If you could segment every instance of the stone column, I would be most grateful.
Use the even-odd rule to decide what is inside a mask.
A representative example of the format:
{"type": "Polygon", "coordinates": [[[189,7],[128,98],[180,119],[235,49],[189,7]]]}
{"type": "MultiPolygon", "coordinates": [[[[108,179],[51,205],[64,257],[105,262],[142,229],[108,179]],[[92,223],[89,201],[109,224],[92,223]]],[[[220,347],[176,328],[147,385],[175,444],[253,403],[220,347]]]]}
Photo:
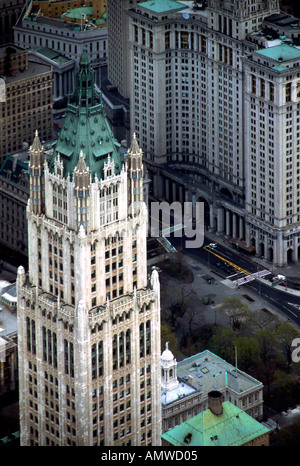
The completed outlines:
{"type": "Polygon", "coordinates": [[[232,215],[232,237],[235,238],[237,237],[237,216],[234,212],[232,215]]]}
{"type": "Polygon", "coordinates": [[[239,238],[244,238],[244,221],[243,217],[240,216],[239,219],[239,238]]]}
{"type": "Polygon", "coordinates": [[[60,100],[63,96],[63,92],[62,79],[62,75],[63,74],[59,73],[59,98],[60,100]]]}
{"type": "Polygon", "coordinates": [[[176,182],[173,181],[172,184],[172,202],[176,201],[177,200],[176,197],[176,182]]]}
{"type": "Polygon", "coordinates": [[[155,173],[153,179],[153,186],[154,196],[160,198],[163,196],[163,178],[158,174],[160,173],[155,173]]]}
{"type": "Polygon", "coordinates": [[[218,206],[217,211],[217,234],[221,235],[222,234],[224,233],[224,209],[222,206],[218,206]]]}
{"type": "Polygon", "coordinates": [[[210,217],[210,222],[208,230],[211,232],[213,232],[215,228],[214,227],[214,216],[213,205],[211,205],[210,208],[210,213],[209,211],[210,217]]]}
{"type": "Polygon", "coordinates": [[[179,201],[182,205],[183,203],[183,191],[184,187],[181,185],[179,185],[179,201]]]}
{"type": "Polygon", "coordinates": [[[169,184],[169,180],[167,177],[165,180],[165,198],[168,202],[170,199],[170,193],[169,184]]]}
{"type": "Polygon", "coordinates": [[[279,266],[281,266],[286,265],[287,261],[287,242],[283,240],[283,236],[282,232],[278,232],[277,238],[274,244],[274,263],[279,266]]]}
{"type": "Polygon", "coordinates": [[[231,227],[230,222],[231,224],[230,219],[230,211],[228,210],[226,210],[226,236],[230,236],[231,227]]]}

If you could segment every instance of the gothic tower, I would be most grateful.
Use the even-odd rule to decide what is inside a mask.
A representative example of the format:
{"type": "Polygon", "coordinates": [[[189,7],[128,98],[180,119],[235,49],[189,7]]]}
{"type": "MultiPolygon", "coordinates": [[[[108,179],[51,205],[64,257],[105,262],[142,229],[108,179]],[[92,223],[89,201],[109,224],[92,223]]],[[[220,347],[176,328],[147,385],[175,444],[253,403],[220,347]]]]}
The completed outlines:
{"type": "Polygon", "coordinates": [[[95,445],[160,445],[161,424],[160,381],[160,292],[157,271],[147,278],[146,249],[147,211],[137,190],[142,190],[142,153],[135,136],[125,162],[105,116],[101,95],[95,88],[93,73],[85,51],[79,63],[74,91],[69,97],[64,125],[54,146],[53,155],[47,161],[37,133],[31,147],[29,173],[31,190],[27,210],[29,237],[29,271],[27,276],[23,268],[19,268],[17,281],[18,299],[20,408],[21,445],[74,445],[78,446],[95,445]],[[132,201],[140,203],[133,213],[129,209],[132,201]]]}

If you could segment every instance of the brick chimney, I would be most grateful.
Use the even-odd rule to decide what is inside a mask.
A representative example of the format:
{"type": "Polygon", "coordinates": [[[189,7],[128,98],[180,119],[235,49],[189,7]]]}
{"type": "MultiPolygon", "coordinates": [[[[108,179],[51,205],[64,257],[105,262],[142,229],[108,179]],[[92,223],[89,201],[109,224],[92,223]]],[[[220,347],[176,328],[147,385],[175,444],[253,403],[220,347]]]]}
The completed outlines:
{"type": "Polygon", "coordinates": [[[214,390],[208,393],[208,407],[211,411],[211,412],[217,416],[222,415],[223,411],[222,400],[222,396],[221,392],[217,391],[218,390],[214,390]]]}

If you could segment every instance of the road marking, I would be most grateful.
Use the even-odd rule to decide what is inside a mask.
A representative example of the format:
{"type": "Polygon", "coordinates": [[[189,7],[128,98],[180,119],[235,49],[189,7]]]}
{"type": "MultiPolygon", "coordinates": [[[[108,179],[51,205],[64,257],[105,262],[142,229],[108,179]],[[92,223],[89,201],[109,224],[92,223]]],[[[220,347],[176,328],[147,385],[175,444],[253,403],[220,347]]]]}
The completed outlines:
{"type": "Polygon", "coordinates": [[[249,272],[244,269],[243,269],[235,264],[229,261],[228,259],[221,256],[214,251],[205,247],[202,249],[204,249],[209,252],[213,254],[221,260],[228,263],[230,265],[236,270],[245,274],[246,275],[250,275],[250,272],[249,272]]]}

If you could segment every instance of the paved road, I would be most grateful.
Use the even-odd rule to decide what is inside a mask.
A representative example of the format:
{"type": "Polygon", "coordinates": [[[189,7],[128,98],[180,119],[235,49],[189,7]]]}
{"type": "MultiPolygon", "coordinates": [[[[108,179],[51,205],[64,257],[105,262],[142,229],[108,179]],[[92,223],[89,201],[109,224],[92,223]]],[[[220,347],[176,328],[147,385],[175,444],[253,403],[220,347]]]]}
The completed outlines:
{"type": "MultiPolygon", "coordinates": [[[[204,246],[196,249],[185,249],[185,238],[178,238],[170,237],[169,239],[176,248],[182,248],[183,253],[209,266],[222,277],[231,277],[232,281],[236,278],[232,276],[237,273],[239,268],[243,270],[245,275],[255,273],[262,268],[261,264],[255,261],[255,258],[248,256],[239,251],[230,249],[221,243],[217,243],[217,247],[210,249],[206,247],[212,241],[207,237],[205,237],[204,246]],[[218,267],[217,264],[224,263],[225,260],[228,264],[227,269],[218,267]]],[[[300,298],[299,293],[292,294],[271,286],[271,278],[276,274],[270,273],[269,280],[254,280],[245,286],[245,290],[251,290],[258,294],[290,319],[300,326],[300,298]]]]}

